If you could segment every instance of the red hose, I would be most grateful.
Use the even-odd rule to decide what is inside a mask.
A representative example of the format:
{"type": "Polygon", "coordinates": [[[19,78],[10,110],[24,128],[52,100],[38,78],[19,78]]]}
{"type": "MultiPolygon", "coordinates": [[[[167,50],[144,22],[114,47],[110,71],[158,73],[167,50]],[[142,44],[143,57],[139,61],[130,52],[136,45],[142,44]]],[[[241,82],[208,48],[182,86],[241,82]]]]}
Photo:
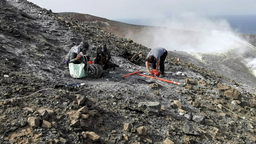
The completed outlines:
{"type": "Polygon", "coordinates": [[[178,85],[182,85],[180,83],[168,80],[155,77],[147,75],[142,74],[138,74],[139,76],[143,76],[154,79],[157,79],[161,81],[174,84],[178,85]]]}
{"type": "Polygon", "coordinates": [[[127,76],[133,75],[141,72],[142,71],[135,71],[137,72],[130,73],[122,76],[122,78],[123,78],[127,76]]]}

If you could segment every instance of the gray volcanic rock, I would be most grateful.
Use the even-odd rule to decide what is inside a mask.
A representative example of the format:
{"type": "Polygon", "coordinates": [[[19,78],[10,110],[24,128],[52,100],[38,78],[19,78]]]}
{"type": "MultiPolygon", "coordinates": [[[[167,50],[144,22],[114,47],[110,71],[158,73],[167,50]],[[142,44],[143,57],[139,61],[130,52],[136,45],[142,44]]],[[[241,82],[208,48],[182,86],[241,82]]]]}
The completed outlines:
{"type": "Polygon", "coordinates": [[[159,113],[161,108],[161,104],[158,102],[140,102],[138,105],[139,110],[140,108],[144,109],[143,111],[148,115],[160,114],[159,113]],[[145,107],[147,108],[142,108],[145,107]]]}
{"type": "Polygon", "coordinates": [[[145,58],[150,49],[140,44],[135,43],[131,40],[119,37],[100,29],[92,24],[82,24],[53,13],[49,10],[43,9],[25,0],[0,0],[0,7],[0,110],[0,143],[126,143],[233,143],[255,143],[256,101],[255,89],[249,85],[234,80],[218,73],[218,69],[214,72],[208,69],[201,62],[189,57],[178,62],[176,52],[169,52],[165,63],[167,70],[164,78],[185,85],[178,85],[144,77],[136,74],[122,78],[125,74],[137,71],[146,72],[145,63],[145,58]],[[111,62],[119,66],[104,72],[103,76],[98,79],[86,78],[74,79],[69,75],[69,71],[63,63],[63,58],[73,45],[87,39],[91,44],[89,50],[93,52],[96,48],[106,44],[112,56],[111,62]],[[138,61],[131,59],[134,55],[141,57],[138,61]]]}
{"type": "Polygon", "coordinates": [[[199,132],[196,131],[192,125],[187,122],[185,122],[184,125],[183,130],[185,134],[194,135],[199,135],[199,132]]]}

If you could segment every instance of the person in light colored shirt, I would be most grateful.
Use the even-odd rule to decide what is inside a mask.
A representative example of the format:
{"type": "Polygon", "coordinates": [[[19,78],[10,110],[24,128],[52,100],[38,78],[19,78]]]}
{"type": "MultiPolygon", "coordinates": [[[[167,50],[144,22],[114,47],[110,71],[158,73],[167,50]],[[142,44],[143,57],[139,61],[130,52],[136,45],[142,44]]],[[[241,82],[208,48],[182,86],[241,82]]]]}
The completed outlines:
{"type": "Polygon", "coordinates": [[[165,72],[164,74],[165,69],[164,62],[168,53],[166,49],[164,48],[158,47],[160,48],[155,48],[151,49],[151,50],[148,54],[146,58],[146,60],[145,64],[148,72],[149,72],[149,74],[153,75],[153,74],[150,69],[149,67],[149,63],[152,63],[153,70],[154,69],[158,71],[158,67],[160,66],[160,76],[164,76],[165,72]]]}

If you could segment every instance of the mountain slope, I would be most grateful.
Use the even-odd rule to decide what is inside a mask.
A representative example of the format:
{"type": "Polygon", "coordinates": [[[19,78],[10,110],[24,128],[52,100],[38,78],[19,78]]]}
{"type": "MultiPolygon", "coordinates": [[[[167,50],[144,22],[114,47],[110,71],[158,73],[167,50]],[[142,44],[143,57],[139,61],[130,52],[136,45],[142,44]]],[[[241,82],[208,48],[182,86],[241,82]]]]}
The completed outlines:
{"type": "Polygon", "coordinates": [[[58,15],[71,19],[78,22],[87,24],[91,24],[104,30],[108,32],[110,32],[117,36],[125,38],[126,34],[129,32],[138,33],[142,31],[145,26],[141,26],[128,24],[116,21],[109,20],[104,18],[93,16],[88,14],[70,13],[58,13],[58,15]]]}
{"type": "MultiPolygon", "coordinates": [[[[175,57],[169,57],[175,53],[170,51],[166,61],[167,75],[163,78],[187,85],[177,85],[137,75],[121,78],[125,74],[139,70],[145,71],[144,59],[150,49],[129,39],[117,37],[91,24],[80,24],[74,21],[70,21],[45,9],[39,7],[25,0],[1,0],[0,5],[1,32],[0,39],[0,70],[0,113],[0,143],[140,143],[251,143],[255,143],[255,113],[256,103],[255,89],[203,68],[199,67],[202,63],[187,55],[189,62],[183,61],[177,62],[175,57]],[[84,78],[80,79],[70,78],[69,71],[63,64],[63,58],[73,44],[83,40],[90,40],[92,50],[105,44],[112,54],[112,62],[119,66],[115,70],[111,69],[105,72],[103,77],[99,79],[84,78]],[[142,60],[133,64],[125,54],[132,55],[133,51],[142,54],[142,60]],[[197,65],[190,63],[194,60],[197,65]]],[[[185,52],[180,54],[187,56],[185,52]]]]}
{"type": "Polygon", "coordinates": [[[246,84],[253,87],[256,87],[256,79],[254,71],[256,71],[256,69],[253,63],[256,59],[256,47],[255,49],[256,35],[242,34],[236,35],[228,32],[226,33],[221,33],[221,31],[217,37],[214,33],[208,32],[199,32],[166,28],[158,27],[146,26],[132,25],[110,20],[86,14],[72,13],[62,13],[58,14],[68,19],[71,19],[75,21],[89,25],[93,25],[97,27],[120,37],[132,39],[134,41],[142,44],[146,46],[154,47],[156,45],[155,40],[157,39],[157,47],[164,47],[171,50],[170,45],[165,46],[167,40],[170,43],[176,43],[175,48],[170,55],[173,57],[179,57],[183,60],[192,62],[192,63],[213,71],[216,73],[237,81],[238,82],[246,84]],[[195,52],[184,52],[184,48],[188,48],[186,47],[191,47],[195,52]],[[204,46],[201,50],[196,51],[196,48],[201,47],[204,46]],[[224,49],[221,52],[213,49],[224,49]],[[221,43],[216,46],[212,47],[215,43],[221,43]],[[209,50],[214,51],[211,53],[206,51],[209,50]]]}
{"type": "MultiPolygon", "coordinates": [[[[59,13],[57,14],[66,18],[71,19],[77,22],[89,24],[91,23],[96,26],[108,32],[110,32],[117,36],[125,38],[129,38],[139,43],[142,43],[141,39],[138,38],[140,37],[134,37],[137,35],[143,35],[147,34],[145,32],[147,31],[151,31],[151,33],[149,32],[148,34],[153,34],[154,31],[158,31],[164,29],[163,31],[169,31],[173,33],[177,33],[178,36],[182,33],[189,34],[194,34],[197,32],[188,30],[176,29],[166,28],[154,26],[140,25],[136,25],[124,23],[112,20],[87,14],[86,14],[66,12],[64,13],[59,13]],[[130,32],[133,35],[129,35],[130,32]]],[[[248,40],[248,42],[256,46],[256,36],[251,34],[246,34],[240,33],[240,36],[248,40]]],[[[148,42],[144,42],[144,45],[150,45],[150,39],[148,42]]]]}

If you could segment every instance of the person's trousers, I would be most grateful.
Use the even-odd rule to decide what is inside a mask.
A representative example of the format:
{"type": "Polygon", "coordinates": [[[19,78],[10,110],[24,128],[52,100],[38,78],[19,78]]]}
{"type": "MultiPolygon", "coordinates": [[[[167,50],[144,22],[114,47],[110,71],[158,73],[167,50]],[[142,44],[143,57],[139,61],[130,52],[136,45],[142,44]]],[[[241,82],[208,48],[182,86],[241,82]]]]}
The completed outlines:
{"type": "MultiPolygon", "coordinates": [[[[160,65],[159,63],[160,69],[160,73],[163,74],[164,74],[165,68],[164,62],[168,53],[167,50],[160,58],[160,65]]],[[[153,69],[156,69],[156,63],[153,63],[152,67],[153,65],[153,69]]]]}

